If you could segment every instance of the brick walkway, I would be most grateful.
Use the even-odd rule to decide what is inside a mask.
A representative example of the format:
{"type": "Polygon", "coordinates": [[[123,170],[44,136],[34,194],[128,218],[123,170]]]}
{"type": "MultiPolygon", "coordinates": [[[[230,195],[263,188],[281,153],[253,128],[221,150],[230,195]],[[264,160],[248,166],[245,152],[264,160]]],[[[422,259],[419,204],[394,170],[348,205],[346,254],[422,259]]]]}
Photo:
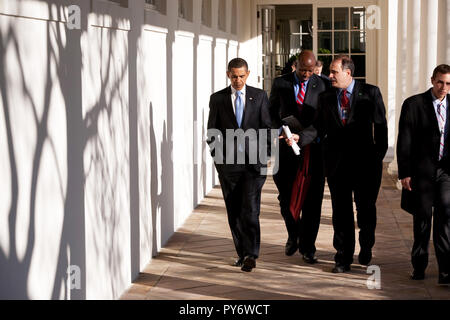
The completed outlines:
{"type": "MultiPolygon", "coordinates": [[[[381,290],[368,290],[367,281],[371,275],[367,273],[367,268],[353,263],[351,272],[337,275],[331,272],[335,250],[332,245],[333,230],[331,220],[331,202],[328,188],[325,192],[320,230],[316,244],[319,263],[314,265],[305,264],[298,253],[288,258],[284,253],[284,246],[287,236],[279,210],[276,188],[271,177],[266,183],[263,190],[261,212],[261,246],[260,257],[257,261],[257,268],[250,273],[245,273],[230,265],[235,260],[235,252],[226,218],[226,213],[220,188],[215,188],[195,210],[185,224],[172,237],[157,257],[152,260],[131,287],[123,294],[122,299],[179,300],[201,300],[218,299],[249,300],[340,299],[450,299],[450,287],[437,285],[437,266],[432,243],[430,243],[430,262],[424,281],[415,281],[408,279],[411,271],[410,258],[410,249],[412,245],[412,217],[400,209],[400,192],[396,187],[394,179],[385,173],[378,201],[378,222],[372,264],[381,267],[381,290]]],[[[359,248],[357,244],[354,260],[356,263],[359,248]]]]}

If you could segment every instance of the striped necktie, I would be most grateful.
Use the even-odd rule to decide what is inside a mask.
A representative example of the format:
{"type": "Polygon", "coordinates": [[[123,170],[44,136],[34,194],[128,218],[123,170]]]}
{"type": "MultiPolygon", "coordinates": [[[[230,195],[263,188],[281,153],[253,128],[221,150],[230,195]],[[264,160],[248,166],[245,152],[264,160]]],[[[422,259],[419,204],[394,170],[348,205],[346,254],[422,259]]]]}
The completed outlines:
{"type": "Polygon", "coordinates": [[[347,91],[345,88],[342,92],[341,97],[341,113],[342,121],[343,125],[346,125],[349,117],[350,109],[350,103],[349,99],[347,95],[347,91]]]}
{"type": "Polygon", "coordinates": [[[440,103],[437,108],[438,118],[439,127],[440,131],[440,141],[439,160],[441,160],[442,159],[444,154],[445,138],[445,134],[446,116],[446,109],[443,104],[444,103],[440,103]]]}
{"type": "Polygon", "coordinates": [[[304,82],[301,82],[301,84],[299,92],[298,92],[296,101],[301,112],[305,97],[306,91],[306,87],[304,82]]]}

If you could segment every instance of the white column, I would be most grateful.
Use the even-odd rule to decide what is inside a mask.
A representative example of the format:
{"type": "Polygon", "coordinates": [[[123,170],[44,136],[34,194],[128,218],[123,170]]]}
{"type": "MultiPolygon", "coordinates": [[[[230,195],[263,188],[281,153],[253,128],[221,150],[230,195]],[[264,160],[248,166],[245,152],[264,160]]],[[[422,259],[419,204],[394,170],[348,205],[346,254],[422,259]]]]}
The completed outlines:
{"type": "Polygon", "coordinates": [[[396,96],[397,101],[396,105],[401,104],[404,98],[407,79],[407,67],[408,69],[407,61],[405,58],[407,54],[407,36],[408,32],[407,25],[407,12],[408,0],[399,0],[398,16],[397,45],[397,63],[396,86],[397,93],[396,96]]]}
{"type": "MultiPolygon", "coordinates": [[[[389,10],[393,12],[392,21],[394,24],[396,19],[397,32],[396,37],[396,51],[390,52],[395,58],[396,64],[394,76],[390,80],[390,85],[393,91],[389,98],[395,99],[391,103],[395,104],[395,124],[398,123],[402,104],[404,98],[407,79],[407,68],[408,68],[405,57],[407,52],[407,10],[408,0],[398,0],[398,6],[396,8],[394,3],[390,4],[389,10]]],[[[397,174],[397,163],[396,154],[394,151],[394,160],[390,165],[388,170],[390,174],[397,174]]],[[[396,141],[398,130],[396,124],[393,139],[396,141]]],[[[390,29],[390,34],[392,33],[390,29]]]]}
{"type": "Polygon", "coordinates": [[[421,49],[420,54],[420,66],[419,77],[420,81],[419,88],[419,92],[426,91],[430,85],[430,78],[434,69],[436,66],[438,42],[438,36],[437,38],[438,31],[437,18],[439,14],[438,11],[438,0],[422,0],[422,7],[421,24],[423,27],[420,36],[420,45],[421,49]]]}
{"type": "Polygon", "coordinates": [[[450,60],[450,18],[449,20],[450,14],[450,0],[439,0],[438,6],[438,13],[439,11],[438,20],[438,49],[437,65],[445,63],[448,64],[450,60]]]}
{"type": "Polygon", "coordinates": [[[389,147],[394,147],[394,155],[395,153],[395,144],[397,132],[396,99],[396,86],[397,64],[397,44],[398,36],[397,32],[398,26],[398,16],[397,12],[399,4],[397,0],[390,0],[388,3],[388,25],[385,32],[388,38],[388,45],[387,62],[388,66],[387,89],[387,97],[384,97],[386,104],[387,110],[389,134],[388,141],[389,147]]]}
{"type": "Polygon", "coordinates": [[[420,22],[420,0],[409,0],[407,10],[407,45],[406,58],[407,62],[406,95],[407,96],[418,93],[419,89],[419,83],[420,75],[419,77],[420,53],[420,33],[421,27],[420,22]]]}

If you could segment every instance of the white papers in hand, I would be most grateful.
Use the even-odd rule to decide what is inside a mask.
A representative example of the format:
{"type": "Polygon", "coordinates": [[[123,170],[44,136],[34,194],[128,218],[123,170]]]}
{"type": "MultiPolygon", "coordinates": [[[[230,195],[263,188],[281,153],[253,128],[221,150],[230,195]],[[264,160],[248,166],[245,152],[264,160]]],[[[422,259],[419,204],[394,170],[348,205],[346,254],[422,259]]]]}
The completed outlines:
{"type": "MultiPolygon", "coordinates": [[[[292,134],[288,126],[284,125],[283,126],[283,130],[287,138],[290,139],[292,138],[292,134]]],[[[294,141],[292,145],[292,148],[295,154],[298,156],[300,155],[300,148],[296,142],[294,141]]]]}

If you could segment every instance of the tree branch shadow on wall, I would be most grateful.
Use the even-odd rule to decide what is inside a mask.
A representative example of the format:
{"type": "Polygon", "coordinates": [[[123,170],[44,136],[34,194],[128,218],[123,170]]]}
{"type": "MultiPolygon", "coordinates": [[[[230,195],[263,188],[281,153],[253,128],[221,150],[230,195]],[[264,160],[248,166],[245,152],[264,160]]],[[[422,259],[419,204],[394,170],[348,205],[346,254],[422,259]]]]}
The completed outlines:
{"type": "MultiPolygon", "coordinates": [[[[12,23],[9,29],[0,33],[0,88],[4,117],[11,179],[10,183],[11,201],[8,214],[9,248],[4,252],[0,247],[0,298],[17,299],[30,299],[29,284],[34,250],[36,249],[36,225],[37,195],[46,192],[45,186],[40,178],[45,144],[51,144],[55,164],[58,150],[54,148],[49,131],[49,114],[56,105],[52,103],[52,94],[59,86],[64,102],[67,136],[67,182],[65,187],[60,176],[60,191],[66,190],[66,194],[61,196],[64,202],[63,220],[56,268],[51,295],[51,299],[86,299],[86,245],[96,248],[98,254],[106,255],[112,276],[118,272],[116,267],[124,257],[111,245],[106,252],[101,252],[97,242],[86,244],[86,223],[85,192],[87,172],[84,165],[84,157],[88,143],[96,140],[96,151],[90,162],[97,162],[102,178],[98,183],[101,207],[116,198],[114,186],[119,184],[120,175],[126,175],[127,163],[120,164],[118,159],[115,160],[120,172],[109,172],[109,168],[102,167],[105,156],[105,147],[98,134],[98,120],[105,112],[110,120],[111,114],[111,100],[120,95],[120,85],[127,73],[128,66],[125,62],[116,82],[111,85],[110,74],[110,67],[114,59],[110,51],[107,56],[108,61],[97,102],[83,118],[81,33],[88,29],[85,24],[83,31],[75,30],[69,31],[59,22],[46,23],[47,48],[46,57],[45,91],[41,102],[34,100],[25,74],[24,57],[20,50],[19,39],[12,23]],[[31,147],[34,153],[32,159],[21,159],[21,161],[31,161],[32,171],[30,177],[31,185],[29,199],[29,221],[24,258],[19,258],[17,239],[24,236],[17,233],[19,201],[23,201],[19,194],[27,191],[19,183],[18,154],[19,150],[14,139],[14,124],[11,118],[12,103],[7,82],[9,69],[6,65],[6,55],[11,61],[11,51],[21,70],[20,76],[23,94],[30,102],[36,123],[36,143],[31,147]],[[69,264],[78,266],[81,271],[80,288],[70,288],[68,272],[69,264]],[[59,83],[55,82],[52,67],[54,65],[59,83]],[[38,106],[42,103],[42,112],[38,117],[38,106]],[[113,94],[107,96],[108,91],[112,86],[113,94]]],[[[95,227],[111,227],[109,235],[112,242],[115,234],[119,212],[112,212],[112,219],[105,216],[103,211],[101,220],[104,224],[95,227]]],[[[54,4],[48,4],[49,17],[55,11],[58,15],[55,21],[61,21],[61,10],[54,10],[54,4]]],[[[126,130],[129,124],[124,119],[117,129],[126,130]]],[[[110,33],[108,41],[111,49],[113,38],[110,33]]],[[[49,214],[59,215],[56,213],[46,213],[45,219],[51,219],[49,214]]],[[[110,286],[114,293],[116,289],[113,280],[110,286]]],[[[57,174],[64,171],[56,168],[57,174]]],[[[28,207],[27,203],[20,206],[28,207]]]]}
{"type": "MultiPolygon", "coordinates": [[[[70,66],[69,79],[60,72],[59,77],[67,80],[63,87],[66,110],[68,155],[67,153],[68,171],[67,194],[65,205],[65,215],[57,272],[55,278],[52,299],[57,299],[63,290],[62,283],[67,282],[67,261],[81,268],[81,288],[67,288],[71,293],[70,299],[86,299],[87,276],[86,255],[87,245],[94,251],[96,257],[102,257],[108,264],[110,275],[119,275],[123,258],[117,249],[118,225],[122,212],[118,212],[115,203],[121,197],[116,188],[126,182],[129,172],[129,162],[123,164],[123,160],[129,161],[129,155],[124,155],[125,159],[120,158],[119,152],[121,135],[127,140],[128,122],[129,111],[127,107],[129,102],[122,96],[120,85],[124,81],[128,71],[128,63],[124,62],[119,71],[112,66],[117,61],[111,49],[115,40],[114,30],[108,32],[102,29],[100,39],[101,45],[98,53],[101,57],[100,78],[101,83],[96,102],[91,106],[83,108],[82,93],[82,71],[81,31],[67,31],[67,48],[60,47],[61,55],[60,71],[70,66]],[[86,234],[86,213],[90,208],[91,222],[95,223],[90,235],[86,234]],[[96,185],[90,188],[91,198],[86,198],[86,188],[90,174],[96,185]],[[113,110],[113,99],[119,99],[122,103],[120,110],[113,110]],[[114,122],[117,111],[122,115],[119,123],[114,122]],[[100,121],[107,121],[108,128],[101,127],[100,121]],[[105,68],[103,61],[105,49],[107,59],[105,68]],[[95,241],[89,243],[85,241],[88,236],[95,241]],[[90,159],[85,157],[89,145],[90,159]],[[108,243],[107,251],[103,246],[105,239],[108,243]],[[83,110],[88,110],[83,118],[83,110]],[[76,52],[77,62],[73,61],[76,52]]],[[[111,294],[118,294],[115,282],[103,283],[105,287],[109,285],[111,294]]],[[[126,49],[127,43],[120,43],[126,49]]]]}
{"type": "Polygon", "coordinates": [[[151,192],[152,236],[152,255],[156,256],[161,246],[163,245],[161,235],[162,225],[164,222],[173,225],[173,207],[171,208],[170,196],[173,192],[173,178],[171,152],[171,144],[167,130],[166,122],[164,122],[162,135],[161,139],[157,139],[157,134],[155,131],[155,122],[154,109],[152,103],[150,103],[150,122],[151,128],[150,130],[151,158],[150,162],[151,166],[151,192]],[[161,159],[161,175],[159,175],[158,166],[158,159],[161,159]],[[158,154],[157,141],[161,141],[160,146],[160,154],[158,154]],[[165,214],[165,218],[161,216],[165,214]]]}
{"type": "MultiPolygon", "coordinates": [[[[3,251],[0,256],[0,264],[4,269],[0,276],[1,289],[0,296],[9,298],[22,299],[29,299],[28,284],[32,260],[36,242],[36,218],[37,194],[45,190],[38,190],[40,172],[42,161],[44,145],[49,142],[57,164],[56,153],[53,143],[48,131],[48,125],[52,91],[57,84],[53,83],[51,66],[57,55],[50,42],[51,34],[51,23],[47,23],[46,34],[47,38],[46,69],[43,102],[35,101],[31,92],[30,86],[27,82],[26,73],[20,47],[20,41],[11,25],[5,33],[6,37],[0,34],[0,82],[7,135],[9,159],[11,172],[11,190],[12,198],[8,216],[9,238],[9,258],[3,251]],[[10,103],[11,98],[7,88],[8,68],[6,64],[6,54],[12,50],[19,69],[23,96],[32,104],[30,109],[35,122],[36,133],[36,142],[32,149],[34,153],[31,160],[32,164],[30,192],[29,199],[29,221],[24,258],[19,258],[17,240],[21,235],[16,233],[18,224],[19,193],[26,190],[26,186],[19,187],[19,176],[16,153],[20,152],[15,146],[13,131],[14,124],[10,116],[13,107],[10,103]],[[39,106],[42,102],[42,112],[39,119],[39,106]]],[[[57,167],[56,171],[58,175],[62,171],[57,167]]],[[[63,181],[59,175],[59,182],[63,181]]],[[[60,185],[60,191],[64,186],[60,185]]],[[[51,15],[49,6],[49,14],[51,15]]]]}

